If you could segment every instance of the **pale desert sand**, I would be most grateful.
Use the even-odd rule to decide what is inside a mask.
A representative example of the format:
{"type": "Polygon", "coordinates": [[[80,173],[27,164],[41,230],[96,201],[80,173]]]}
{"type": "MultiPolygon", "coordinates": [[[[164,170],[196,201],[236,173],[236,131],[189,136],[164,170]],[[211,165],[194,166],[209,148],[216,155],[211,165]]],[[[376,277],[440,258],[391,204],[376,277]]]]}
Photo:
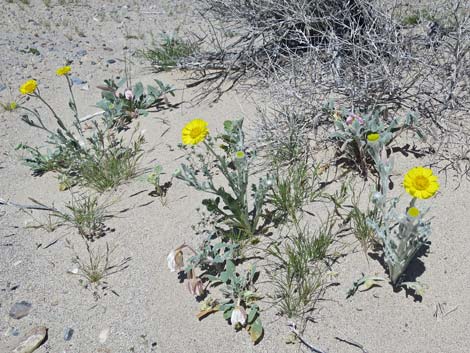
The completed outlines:
{"type": "MultiPolygon", "coordinates": [[[[236,332],[217,314],[198,322],[195,316],[200,306],[166,266],[166,256],[172,248],[184,242],[198,245],[190,225],[197,223],[197,211],[203,196],[176,180],[169,191],[167,206],[148,195],[150,188],[143,177],[122,186],[109,197],[120,199],[112,208],[115,212],[130,208],[106,224],[116,230],[96,241],[94,245],[116,244],[115,260],[131,256],[128,269],[108,277],[109,289],[97,300],[79,285],[77,277],[66,272],[73,269],[71,250],[65,247],[65,239],[70,240],[81,256],[86,255],[83,242],[75,231],[61,228],[52,233],[24,228],[30,217],[16,208],[0,206],[0,352],[11,352],[35,325],[48,327],[48,341],[35,351],[39,353],[143,352],[181,353],[232,352],[280,352],[309,351],[304,345],[287,345],[288,320],[277,316],[274,308],[262,313],[266,336],[254,347],[245,332],[236,332]],[[32,304],[32,311],[25,317],[17,321],[7,315],[13,304],[24,300],[32,304]],[[75,331],[69,341],[64,341],[64,331],[70,327],[75,331]]],[[[468,333],[470,314],[468,236],[470,199],[468,182],[455,189],[456,183],[441,177],[442,187],[438,196],[427,203],[432,206],[433,226],[432,243],[428,256],[421,258],[422,264],[411,269],[428,288],[421,303],[401,291],[395,293],[387,283],[346,300],[345,293],[362,273],[386,276],[380,264],[371,258],[368,263],[359,248],[341,259],[334,269],[339,274],[335,281],[339,284],[328,289],[312,315],[316,323],[307,324],[304,336],[307,341],[329,353],[356,353],[362,350],[335,338],[361,343],[368,353],[464,353],[470,351],[468,333]]],[[[98,111],[93,105],[99,98],[99,90],[94,87],[104,79],[123,73],[123,63],[106,64],[107,59],[122,59],[125,45],[129,53],[149,42],[149,35],[182,24],[189,27],[194,19],[183,2],[141,1],[117,4],[113,1],[94,1],[89,4],[45,7],[42,1],[34,1],[29,5],[10,4],[3,1],[0,6],[3,21],[0,25],[0,83],[12,89],[15,97],[19,83],[32,77],[39,80],[43,94],[64,116],[71,117],[66,107],[67,98],[65,82],[53,73],[68,58],[74,58],[73,75],[89,82],[89,91],[76,88],[81,116],[98,111]],[[19,52],[29,47],[37,47],[42,56],[19,52]],[[126,40],[125,36],[129,31],[143,38],[126,40]],[[80,63],[75,53],[81,49],[87,50],[80,63]],[[100,13],[110,11],[115,14],[99,17],[100,13]],[[103,43],[113,51],[103,49],[103,43]]],[[[256,108],[242,96],[232,93],[216,104],[184,105],[178,109],[158,113],[139,119],[147,141],[143,167],[151,167],[158,161],[169,174],[180,164],[181,153],[175,146],[180,140],[180,130],[185,123],[196,117],[207,119],[212,130],[221,130],[223,120],[244,117],[249,123],[256,119],[256,108]]],[[[70,192],[59,192],[57,178],[51,174],[33,178],[28,168],[20,162],[21,154],[13,148],[21,141],[40,146],[46,137],[24,124],[16,113],[1,112],[0,117],[0,197],[24,204],[30,203],[29,197],[60,207],[70,200],[70,192]]],[[[179,73],[150,74],[138,58],[133,65],[134,80],[150,84],[155,77],[184,89],[179,73]]],[[[398,157],[396,169],[396,181],[410,167],[423,162],[398,157]]],[[[0,102],[12,99],[8,88],[0,92],[0,102]]],[[[194,92],[179,90],[176,98],[189,98],[194,92]]],[[[44,212],[36,211],[35,217],[45,217],[44,212]]]]}

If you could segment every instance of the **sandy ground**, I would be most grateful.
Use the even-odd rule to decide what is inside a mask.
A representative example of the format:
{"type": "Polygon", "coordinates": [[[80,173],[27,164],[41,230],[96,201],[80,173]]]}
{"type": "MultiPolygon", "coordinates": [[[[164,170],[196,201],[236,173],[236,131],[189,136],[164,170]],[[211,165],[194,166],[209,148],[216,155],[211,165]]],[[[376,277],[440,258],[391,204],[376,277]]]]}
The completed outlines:
{"type": "MultiPolygon", "coordinates": [[[[48,328],[48,341],[35,352],[73,353],[110,352],[114,353],[149,352],[176,353],[237,352],[283,352],[308,351],[305,346],[285,344],[289,331],[286,319],[278,317],[274,309],[264,311],[265,338],[255,347],[244,332],[236,333],[218,314],[199,322],[195,318],[199,305],[166,267],[166,256],[172,248],[184,242],[198,244],[190,227],[197,222],[197,211],[202,196],[177,181],[170,189],[166,206],[148,195],[150,188],[144,179],[136,179],[108,197],[120,199],[111,208],[116,212],[130,208],[106,224],[115,230],[93,244],[104,248],[106,243],[117,247],[113,259],[131,258],[128,268],[107,278],[110,290],[100,291],[98,301],[91,292],[81,287],[76,276],[66,273],[75,267],[70,261],[74,253],[64,245],[67,238],[81,256],[86,254],[83,242],[75,231],[61,228],[52,233],[24,228],[31,217],[15,208],[0,206],[0,352],[10,352],[27,334],[32,327],[42,325],[48,328]],[[18,321],[7,314],[13,304],[23,300],[32,303],[31,313],[18,321]],[[74,330],[72,338],[65,342],[64,332],[68,327],[74,330]],[[99,340],[103,331],[108,331],[105,343],[99,340]]],[[[416,301],[402,291],[395,293],[388,284],[345,300],[345,293],[362,273],[386,276],[379,263],[371,259],[368,263],[359,249],[340,260],[334,269],[339,273],[337,286],[331,287],[312,315],[316,323],[309,323],[305,331],[305,339],[328,353],[356,353],[362,350],[339,339],[360,343],[368,353],[464,353],[469,351],[468,324],[470,317],[469,264],[467,260],[469,217],[469,184],[462,184],[458,190],[450,180],[432,202],[433,230],[431,252],[413,267],[420,281],[429,286],[422,301],[416,301]]],[[[68,58],[73,60],[73,75],[88,82],[89,90],[76,89],[81,116],[98,111],[93,105],[99,98],[99,90],[94,87],[105,79],[123,73],[121,58],[150,42],[151,35],[179,26],[190,27],[194,18],[184,1],[130,1],[118,4],[112,1],[79,2],[62,6],[53,1],[50,9],[41,1],[31,1],[30,5],[1,1],[0,12],[4,20],[0,25],[0,84],[8,87],[0,92],[0,102],[14,98],[20,83],[32,77],[39,80],[43,95],[68,119],[66,85],[53,72],[68,58]],[[29,53],[29,48],[36,48],[41,55],[29,53]]],[[[255,119],[255,107],[239,95],[229,94],[218,104],[184,105],[179,109],[162,112],[140,119],[140,128],[146,130],[146,154],[142,164],[146,168],[160,162],[169,174],[180,164],[181,153],[173,148],[180,140],[181,127],[195,117],[206,118],[212,129],[221,130],[223,120],[241,117],[255,119]]],[[[45,137],[19,120],[17,113],[0,113],[0,197],[29,204],[28,196],[59,207],[71,199],[70,192],[59,192],[57,178],[50,174],[35,179],[20,161],[21,154],[13,148],[20,142],[41,146],[45,137]]],[[[177,96],[187,98],[194,92],[185,91],[181,75],[176,72],[150,76],[143,62],[135,58],[133,69],[134,79],[149,83],[156,78],[175,85],[179,90],[177,96]]],[[[401,174],[417,161],[400,159],[395,173],[401,174]]],[[[40,218],[46,215],[38,211],[33,215],[40,218]]]]}

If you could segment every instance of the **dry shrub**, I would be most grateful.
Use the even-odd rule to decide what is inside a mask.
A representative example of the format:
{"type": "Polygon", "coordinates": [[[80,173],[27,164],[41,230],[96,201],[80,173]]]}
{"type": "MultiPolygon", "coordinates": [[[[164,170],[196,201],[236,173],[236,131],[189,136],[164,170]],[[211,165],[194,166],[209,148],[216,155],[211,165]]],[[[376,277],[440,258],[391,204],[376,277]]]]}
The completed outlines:
{"type": "MultiPolygon", "coordinates": [[[[275,151],[287,129],[302,142],[324,124],[327,130],[331,127],[330,120],[321,110],[326,99],[334,99],[339,106],[347,107],[358,113],[384,107],[390,114],[411,110],[419,113],[419,125],[426,133],[427,141],[436,151],[436,161],[447,161],[443,166],[468,173],[469,168],[461,165],[468,154],[462,143],[467,138],[469,126],[465,116],[470,109],[469,77],[470,73],[470,2],[458,0],[443,0],[420,4],[409,1],[386,2],[359,0],[299,0],[198,0],[208,25],[211,47],[186,60],[182,67],[192,69],[194,76],[190,86],[203,85],[202,98],[215,93],[217,97],[237,85],[269,89],[273,110],[265,114],[259,125],[260,138],[275,151]],[[461,150],[455,154],[455,143],[461,150]]],[[[321,135],[315,135],[314,141],[321,141],[321,135]]]]}

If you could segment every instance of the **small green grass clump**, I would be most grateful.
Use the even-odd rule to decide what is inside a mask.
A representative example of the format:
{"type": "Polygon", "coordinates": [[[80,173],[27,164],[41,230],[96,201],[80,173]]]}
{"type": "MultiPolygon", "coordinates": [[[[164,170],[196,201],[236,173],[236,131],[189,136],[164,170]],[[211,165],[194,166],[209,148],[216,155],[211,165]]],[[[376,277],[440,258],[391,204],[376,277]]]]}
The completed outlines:
{"type": "Polygon", "coordinates": [[[66,205],[66,211],[61,211],[57,210],[51,215],[59,220],[60,224],[72,227],[78,230],[78,233],[87,240],[91,240],[104,235],[106,229],[105,220],[111,217],[107,210],[110,204],[100,203],[98,196],[89,194],[84,194],[77,197],[73,197],[71,202],[66,205]]]}
{"type": "Polygon", "coordinates": [[[139,52],[141,56],[148,60],[157,72],[174,69],[176,67],[181,59],[194,53],[197,49],[197,45],[189,42],[177,37],[178,36],[164,34],[160,43],[154,43],[154,48],[150,49],[142,50],[139,52]]]}

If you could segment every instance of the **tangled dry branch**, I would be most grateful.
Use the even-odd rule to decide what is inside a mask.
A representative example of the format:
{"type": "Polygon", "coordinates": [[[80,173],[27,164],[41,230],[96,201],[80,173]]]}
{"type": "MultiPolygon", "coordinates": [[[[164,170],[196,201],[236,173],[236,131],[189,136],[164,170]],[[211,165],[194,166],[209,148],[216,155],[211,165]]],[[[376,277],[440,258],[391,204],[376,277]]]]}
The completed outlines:
{"type": "MultiPolygon", "coordinates": [[[[429,143],[435,145],[437,140],[450,142],[461,140],[462,135],[468,135],[468,122],[466,116],[470,108],[470,2],[460,0],[448,0],[432,1],[420,7],[415,2],[398,0],[389,2],[358,0],[199,0],[209,29],[207,35],[213,46],[182,62],[182,68],[191,69],[194,75],[190,86],[203,85],[202,98],[214,93],[218,97],[236,85],[263,87],[269,90],[274,106],[272,116],[265,116],[260,125],[262,138],[268,143],[276,143],[281,140],[272,132],[284,133],[286,127],[299,136],[307,135],[329,120],[320,113],[324,101],[330,99],[357,112],[386,107],[391,113],[409,110],[419,113],[419,124],[427,133],[429,143]]],[[[454,159],[447,152],[446,143],[436,153],[443,159],[454,159]]]]}

